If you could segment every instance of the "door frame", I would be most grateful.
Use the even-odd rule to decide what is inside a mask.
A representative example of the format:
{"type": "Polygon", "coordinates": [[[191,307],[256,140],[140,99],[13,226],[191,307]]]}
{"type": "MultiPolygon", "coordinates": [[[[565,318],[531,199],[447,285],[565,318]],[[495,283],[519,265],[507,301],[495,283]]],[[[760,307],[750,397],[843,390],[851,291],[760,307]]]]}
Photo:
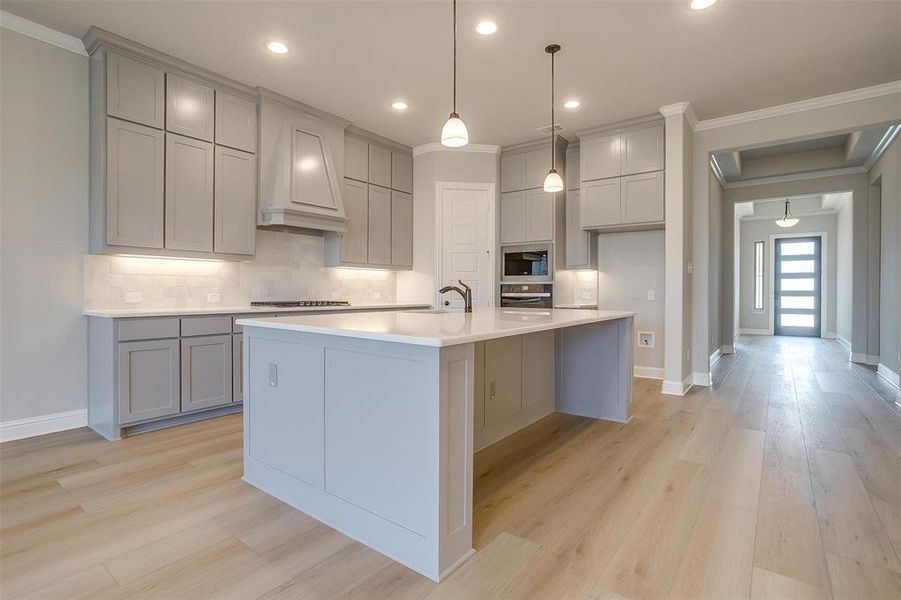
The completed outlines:
{"type": "Polygon", "coordinates": [[[490,183],[441,181],[437,181],[435,189],[435,222],[436,226],[435,265],[435,283],[433,292],[436,307],[441,305],[441,295],[438,291],[439,283],[439,277],[443,272],[443,194],[446,190],[453,189],[484,191],[488,193],[488,229],[489,233],[488,248],[489,258],[488,262],[489,276],[489,287],[488,306],[494,308],[497,304],[498,291],[496,286],[497,254],[497,233],[496,208],[497,204],[496,195],[496,183],[490,183]]]}
{"type": "Polygon", "coordinates": [[[821,237],[820,262],[821,273],[820,280],[820,338],[824,338],[826,333],[825,319],[827,314],[828,300],[827,288],[828,278],[828,237],[826,231],[818,232],[800,232],[773,234],[769,235],[768,264],[768,289],[770,298],[768,335],[774,335],[775,325],[775,243],[777,239],[817,237],[821,237]]]}

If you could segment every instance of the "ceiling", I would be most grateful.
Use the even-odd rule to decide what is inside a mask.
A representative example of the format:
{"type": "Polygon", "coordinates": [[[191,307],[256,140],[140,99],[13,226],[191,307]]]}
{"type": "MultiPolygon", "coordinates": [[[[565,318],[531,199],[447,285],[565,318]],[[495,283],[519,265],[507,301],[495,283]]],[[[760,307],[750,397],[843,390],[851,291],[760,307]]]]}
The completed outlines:
{"type": "MultiPolygon", "coordinates": [[[[574,130],[648,114],[667,104],[689,100],[701,120],[901,79],[901,2],[817,1],[771,2],[724,0],[704,11],[689,10],[688,0],[596,2],[563,0],[487,2],[461,0],[458,5],[459,53],[458,111],[469,126],[471,142],[504,145],[538,137],[537,128],[549,124],[549,62],[543,46],[554,41],[564,47],[557,57],[557,100],[578,98],[583,106],[575,111],[559,110],[557,120],[571,137],[574,130]],[[500,30],[492,36],[479,36],[473,28],[484,17],[496,21],[500,30]]],[[[2,9],[80,38],[92,24],[251,85],[261,85],[349,119],[363,128],[413,146],[437,140],[451,104],[451,1],[177,1],[2,0],[2,9]],[[278,58],[262,49],[267,39],[282,39],[293,51],[278,58]],[[393,111],[389,105],[400,98],[411,106],[404,114],[393,111]]]]}

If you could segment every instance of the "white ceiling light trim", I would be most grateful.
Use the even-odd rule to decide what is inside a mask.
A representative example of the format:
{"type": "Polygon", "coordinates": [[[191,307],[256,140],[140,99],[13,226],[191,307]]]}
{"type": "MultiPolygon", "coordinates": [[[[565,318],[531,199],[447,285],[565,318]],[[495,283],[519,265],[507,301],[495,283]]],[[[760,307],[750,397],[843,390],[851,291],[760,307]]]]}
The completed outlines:
{"type": "Polygon", "coordinates": [[[716,4],[717,0],[691,0],[690,7],[694,10],[702,10],[710,7],[716,4]]]}
{"type": "Polygon", "coordinates": [[[482,35],[491,35],[495,33],[499,27],[493,21],[487,20],[479,23],[476,27],[476,32],[482,35]]]}
{"type": "Polygon", "coordinates": [[[283,55],[288,54],[289,50],[288,46],[284,43],[276,40],[268,40],[265,45],[266,49],[271,53],[277,55],[283,55]]]}
{"type": "Polygon", "coordinates": [[[580,107],[582,103],[578,100],[573,99],[566,101],[564,104],[564,108],[571,109],[575,109],[580,107]]]}
{"type": "Polygon", "coordinates": [[[407,110],[409,106],[408,105],[405,101],[399,100],[394,102],[393,102],[391,106],[394,110],[399,111],[403,111],[407,110]]]}
{"type": "Polygon", "coordinates": [[[0,27],[58,47],[83,56],[88,56],[82,40],[64,33],[4,11],[0,11],[0,27]]]}

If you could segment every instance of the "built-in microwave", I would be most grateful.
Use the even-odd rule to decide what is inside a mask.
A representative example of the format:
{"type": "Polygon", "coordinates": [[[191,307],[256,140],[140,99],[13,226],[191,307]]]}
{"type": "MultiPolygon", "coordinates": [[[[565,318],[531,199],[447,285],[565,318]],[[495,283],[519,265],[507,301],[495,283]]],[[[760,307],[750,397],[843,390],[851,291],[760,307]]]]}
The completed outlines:
{"type": "Polygon", "coordinates": [[[502,251],[502,282],[523,282],[528,283],[549,282],[553,281],[553,264],[552,251],[550,245],[533,245],[529,246],[512,246],[504,247],[502,251]]]}

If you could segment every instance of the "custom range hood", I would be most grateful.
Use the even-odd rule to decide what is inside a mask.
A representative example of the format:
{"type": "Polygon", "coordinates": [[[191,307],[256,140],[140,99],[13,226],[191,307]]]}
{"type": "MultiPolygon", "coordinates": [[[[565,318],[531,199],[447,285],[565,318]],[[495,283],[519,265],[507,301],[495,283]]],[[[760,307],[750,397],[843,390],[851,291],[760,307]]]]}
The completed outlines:
{"type": "Polygon", "coordinates": [[[260,136],[259,202],[258,223],[260,227],[311,229],[321,231],[346,232],[346,222],[339,169],[343,167],[344,131],[350,122],[263,88],[258,88],[260,136]]]}

